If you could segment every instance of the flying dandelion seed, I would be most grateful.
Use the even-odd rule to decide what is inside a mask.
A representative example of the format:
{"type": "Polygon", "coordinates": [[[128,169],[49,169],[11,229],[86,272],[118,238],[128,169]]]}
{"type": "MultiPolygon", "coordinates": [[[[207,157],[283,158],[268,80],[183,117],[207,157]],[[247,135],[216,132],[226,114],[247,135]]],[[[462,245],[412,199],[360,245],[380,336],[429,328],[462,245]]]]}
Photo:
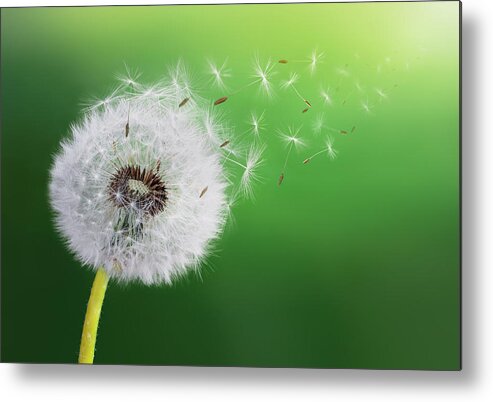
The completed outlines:
{"type": "Polygon", "coordinates": [[[228,97],[224,96],[226,97],[222,97],[218,99],[214,102],[214,105],[218,105],[223,103],[227,101],[228,99],[228,97]]]}
{"type": "Polygon", "coordinates": [[[364,92],[364,88],[359,81],[355,81],[354,84],[354,85],[358,92],[362,93],[364,92]]]}
{"type": "Polygon", "coordinates": [[[254,136],[257,138],[259,137],[260,133],[264,130],[265,126],[264,119],[265,111],[264,111],[259,115],[258,116],[255,112],[251,112],[249,124],[250,128],[249,132],[254,136]]]}
{"type": "Polygon", "coordinates": [[[324,58],[324,54],[323,52],[319,52],[315,49],[307,59],[282,59],[278,60],[278,64],[299,63],[308,64],[308,67],[311,73],[314,74],[318,66],[322,61],[324,58]]]}
{"type": "Polygon", "coordinates": [[[326,152],[328,156],[331,160],[335,159],[337,157],[338,151],[334,149],[333,144],[333,139],[329,136],[326,141],[325,146],[323,149],[317,152],[303,161],[303,164],[307,164],[313,160],[314,158],[323,153],[326,152]]]}
{"type": "Polygon", "coordinates": [[[132,89],[136,87],[138,84],[138,79],[140,78],[141,74],[140,72],[136,70],[132,71],[126,64],[125,67],[125,74],[118,74],[116,75],[116,79],[124,86],[128,87],[132,89]]]}
{"type": "Polygon", "coordinates": [[[375,88],[375,92],[376,92],[380,100],[381,101],[388,98],[388,97],[387,93],[383,90],[379,88],[375,88]]]}
{"type": "Polygon", "coordinates": [[[255,80],[249,85],[253,85],[258,83],[261,89],[265,95],[270,96],[272,95],[272,84],[271,79],[273,74],[274,64],[269,60],[264,64],[261,63],[259,58],[257,56],[254,60],[253,73],[253,77],[255,80]]]}
{"type": "Polygon", "coordinates": [[[313,122],[312,127],[314,133],[316,134],[320,134],[325,125],[325,116],[323,113],[319,113],[321,114],[318,114],[313,122]]]}
{"type": "Polygon", "coordinates": [[[178,106],[181,107],[185,106],[188,102],[190,99],[191,98],[186,98],[184,99],[180,102],[178,106]]]}
{"type": "Polygon", "coordinates": [[[269,60],[264,64],[261,63],[259,58],[255,57],[253,65],[253,71],[252,76],[253,80],[242,87],[231,93],[216,100],[213,104],[216,106],[225,102],[231,97],[254,85],[258,85],[261,92],[266,95],[270,97],[273,93],[272,77],[274,73],[274,64],[269,60]]]}
{"type": "Polygon", "coordinates": [[[349,77],[351,75],[348,69],[347,70],[347,65],[344,67],[339,67],[335,69],[336,73],[342,77],[349,77]]]}
{"type": "Polygon", "coordinates": [[[287,131],[278,131],[279,136],[281,140],[286,145],[287,150],[282,170],[278,180],[278,186],[280,186],[284,180],[285,176],[286,169],[289,158],[293,148],[297,149],[305,146],[306,145],[305,141],[301,139],[299,135],[302,127],[296,128],[292,127],[288,127],[287,131]]]}
{"type": "Polygon", "coordinates": [[[208,186],[206,186],[200,193],[199,198],[201,198],[205,195],[208,190],[208,186]]]}
{"type": "Polygon", "coordinates": [[[230,162],[242,168],[243,172],[241,176],[239,191],[241,193],[247,198],[253,198],[253,183],[260,180],[258,173],[258,168],[263,164],[262,155],[265,148],[261,146],[252,145],[248,151],[245,159],[245,163],[242,163],[228,156],[224,157],[225,160],[230,162]]]}
{"type": "Polygon", "coordinates": [[[225,79],[230,78],[231,74],[230,70],[227,66],[227,58],[220,67],[214,63],[214,62],[210,60],[208,61],[209,73],[211,76],[211,82],[219,88],[222,89],[226,89],[225,79]]]}
{"type": "Polygon", "coordinates": [[[366,100],[361,102],[361,107],[364,112],[368,114],[371,114],[372,112],[372,107],[370,105],[368,100],[366,100]]]}
{"type": "Polygon", "coordinates": [[[318,66],[322,61],[324,57],[324,52],[320,53],[316,50],[313,50],[310,58],[310,62],[309,67],[312,74],[314,74],[318,66]]]}
{"type": "Polygon", "coordinates": [[[324,104],[329,105],[329,106],[333,104],[332,96],[330,94],[330,90],[328,87],[327,89],[323,89],[320,91],[320,95],[324,103],[324,104]]]}
{"type": "Polygon", "coordinates": [[[295,85],[298,82],[299,76],[297,73],[293,72],[294,73],[291,73],[288,79],[281,82],[281,87],[282,89],[286,89],[290,88],[293,90],[297,97],[299,97],[308,107],[309,108],[303,110],[303,114],[304,113],[309,110],[307,109],[312,107],[311,103],[304,97],[301,94],[298,90],[295,85]]]}

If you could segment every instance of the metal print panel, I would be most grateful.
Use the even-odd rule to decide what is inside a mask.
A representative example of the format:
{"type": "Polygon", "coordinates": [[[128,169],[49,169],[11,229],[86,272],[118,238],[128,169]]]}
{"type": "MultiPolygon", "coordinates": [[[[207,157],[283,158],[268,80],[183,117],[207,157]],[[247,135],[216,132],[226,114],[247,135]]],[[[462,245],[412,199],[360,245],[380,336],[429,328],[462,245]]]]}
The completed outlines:
{"type": "Polygon", "coordinates": [[[460,3],[453,1],[421,2],[102,7],[10,8],[1,10],[1,356],[2,362],[449,370],[460,370],[460,3]]]}

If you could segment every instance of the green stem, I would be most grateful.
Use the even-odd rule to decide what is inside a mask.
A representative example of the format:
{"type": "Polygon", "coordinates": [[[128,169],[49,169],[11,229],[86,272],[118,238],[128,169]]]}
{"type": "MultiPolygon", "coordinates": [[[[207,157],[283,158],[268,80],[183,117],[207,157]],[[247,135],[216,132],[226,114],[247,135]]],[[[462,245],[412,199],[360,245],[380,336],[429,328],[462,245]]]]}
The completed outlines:
{"type": "Polygon", "coordinates": [[[79,364],[93,364],[96,340],[97,332],[100,316],[108,281],[108,277],[104,269],[100,268],[97,272],[93,283],[85,317],[80,347],[79,360],[79,364]]]}

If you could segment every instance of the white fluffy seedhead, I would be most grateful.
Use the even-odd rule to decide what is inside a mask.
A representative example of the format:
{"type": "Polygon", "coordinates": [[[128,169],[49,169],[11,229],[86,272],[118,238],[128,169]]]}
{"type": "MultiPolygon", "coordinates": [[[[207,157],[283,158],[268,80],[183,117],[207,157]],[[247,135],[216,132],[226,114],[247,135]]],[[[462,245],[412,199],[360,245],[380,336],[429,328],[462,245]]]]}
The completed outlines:
{"type": "Polygon", "coordinates": [[[57,227],[71,250],[81,262],[95,268],[103,267],[109,276],[123,282],[137,280],[146,284],[171,283],[173,279],[196,267],[209,250],[211,242],[220,234],[229,211],[230,200],[227,195],[228,181],[218,144],[222,143],[223,128],[205,108],[199,105],[192,96],[189,84],[180,71],[168,81],[151,86],[140,85],[133,81],[87,111],[81,122],[72,126],[70,138],[64,141],[51,169],[50,196],[57,227]]]}

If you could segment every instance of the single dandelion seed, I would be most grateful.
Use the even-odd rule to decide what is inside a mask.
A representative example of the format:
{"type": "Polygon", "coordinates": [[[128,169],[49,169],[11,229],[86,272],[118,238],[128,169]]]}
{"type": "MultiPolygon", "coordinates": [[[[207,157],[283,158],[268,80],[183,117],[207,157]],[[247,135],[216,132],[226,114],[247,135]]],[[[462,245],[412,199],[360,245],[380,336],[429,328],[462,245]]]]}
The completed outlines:
{"type": "Polygon", "coordinates": [[[348,131],[344,130],[340,130],[340,133],[344,135],[348,134],[348,131]]]}
{"type": "Polygon", "coordinates": [[[367,114],[371,114],[372,112],[372,107],[370,105],[368,100],[365,100],[361,102],[361,107],[367,114]]]}
{"type": "Polygon", "coordinates": [[[312,125],[312,128],[315,134],[320,134],[325,125],[325,115],[322,113],[321,113],[317,115],[312,125]]]}
{"type": "Polygon", "coordinates": [[[280,186],[284,180],[287,164],[291,153],[293,148],[300,148],[305,146],[305,142],[298,136],[302,127],[296,128],[292,127],[288,127],[287,131],[278,131],[280,138],[285,144],[287,150],[283,166],[281,175],[279,178],[278,185],[280,186]]]}
{"type": "MultiPolygon", "coordinates": [[[[300,99],[310,108],[312,107],[311,103],[304,97],[302,96],[298,90],[295,85],[298,81],[299,77],[298,74],[293,72],[294,73],[291,73],[288,79],[282,82],[281,83],[281,87],[282,89],[286,89],[291,88],[300,99]]],[[[304,110],[303,111],[304,114],[308,109],[304,110]]]]}
{"type": "Polygon", "coordinates": [[[375,92],[376,92],[380,100],[383,100],[388,98],[388,97],[387,93],[383,90],[379,88],[375,88],[375,92]]]}
{"type": "Polygon", "coordinates": [[[231,97],[254,85],[259,85],[260,91],[268,96],[272,96],[272,82],[271,80],[273,73],[274,64],[269,60],[264,64],[261,63],[258,57],[254,58],[254,63],[252,76],[253,80],[231,93],[218,99],[214,103],[214,105],[218,105],[223,103],[231,97]]]}
{"type": "Polygon", "coordinates": [[[228,99],[229,98],[225,96],[223,97],[222,97],[216,100],[214,103],[215,106],[223,103],[227,101],[228,99]]]}
{"type": "Polygon", "coordinates": [[[351,75],[347,67],[348,66],[347,64],[343,67],[337,67],[335,71],[336,71],[336,73],[342,77],[349,77],[351,75]]]}
{"type": "Polygon", "coordinates": [[[127,121],[125,127],[125,137],[127,138],[129,134],[130,128],[130,102],[128,106],[127,117],[127,121]]]}
{"type": "Polygon", "coordinates": [[[217,65],[211,60],[208,61],[209,68],[209,72],[211,75],[211,79],[214,84],[219,88],[226,89],[226,86],[224,80],[227,78],[231,77],[230,69],[227,66],[227,58],[221,66],[217,65]]]}
{"type": "Polygon", "coordinates": [[[333,160],[334,159],[335,159],[338,153],[339,152],[335,150],[333,146],[333,141],[331,137],[329,135],[326,140],[325,147],[311,156],[307,158],[303,161],[303,164],[306,164],[312,161],[314,158],[323,153],[326,152],[329,158],[333,160]]]}
{"type": "Polygon", "coordinates": [[[199,198],[201,198],[205,195],[208,190],[208,186],[204,187],[200,193],[199,198]]]}
{"type": "Polygon", "coordinates": [[[332,96],[330,94],[330,90],[328,87],[327,89],[323,89],[320,91],[320,95],[324,103],[329,106],[333,104],[332,96]]]}
{"type": "Polygon", "coordinates": [[[265,128],[264,117],[265,111],[264,111],[259,115],[258,116],[255,112],[251,112],[249,124],[250,125],[250,129],[249,131],[256,137],[258,137],[261,131],[265,128]]]}
{"type": "Polygon", "coordinates": [[[259,58],[257,56],[254,60],[253,73],[253,77],[255,80],[249,85],[259,84],[262,91],[269,97],[272,93],[272,84],[271,80],[273,73],[274,64],[269,60],[264,64],[261,63],[259,58]]]}
{"type": "Polygon", "coordinates": [[[324,53],[322,52],[318,52],[315,48],[315,51],[314,49],[308,58],[304,59],[282,59],[278,60],[279,64],[298,63],[308,64],[308,67],[313,75],[315,72],[318,66],[322,61],[324,57],[324,53]]]}
{"type": "Polygon", "coordinates": [[[310,58],[310,62],[309,67],[312,74],[315,73],[316,70],[319,64],[320,64],[324,57],[324,53],[323,52],[319,53],[317,50],[313,50],[311,55],[310,58]]]}
{"type": "Polygon", "coordinates": [[[284,173],[281,173],[278,179],[278,185],[279,187],[282,183],[284,179],[284,173]]]}
{"type": "Polygon", "coordinates": [[[239,191],[243,193],[247,197],[253,197],[253,182],[259,181],[258,170],[259,166],[263,163],[262,156],[265,148],[252,145],[249,149],[247,153],[245,163],[242,163],[228,156],[224,157],[224,159],[242,168],[243,171],[240,182],[239,191]]]}
{"type": "Polygon", "coordinates": [[[357,126],[353,126],[351,130],[351,134],[352,133],[355,131],[356,127],[357,126]]]}
{"type": "Polygon", "coordinates": [[[364,88],[363,87],[359,81],[355,81],[354,84],[354,85],[358,92],[362,93],[364,92],[364,88]]]}
{"type": "Polygon", "coordinates": [[[187,98],[183,99],[179,104],[179,107],[182,107],[187,104],[190,99],[191,98],[187,98]]]}
{"type": "Polygon", "coordinates": [[[132,71],[125,63],[125,73],[123,74],[118,74],[116,75],[116,79],[124,86],[128,87],[131,89],[135,89],[138,85],[138,80],[140,77],[140,72],[136,70],[132,71]]]}
{"type": "Polygon", "coordinates": [[[222,143],[221,143],[219,147],[222,148],[228,145],[230,142],[231,141],[227,140],[225,141],[222,143]]]}

